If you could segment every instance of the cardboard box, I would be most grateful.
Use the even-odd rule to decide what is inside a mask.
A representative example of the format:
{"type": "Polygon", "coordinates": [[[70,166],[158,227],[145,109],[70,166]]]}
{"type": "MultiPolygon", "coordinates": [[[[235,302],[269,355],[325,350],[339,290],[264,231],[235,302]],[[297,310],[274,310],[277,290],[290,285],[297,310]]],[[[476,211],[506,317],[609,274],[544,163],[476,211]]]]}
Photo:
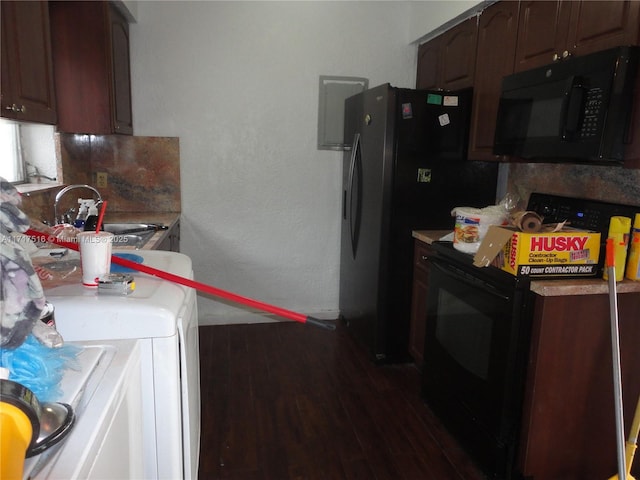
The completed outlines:
{"type": "Polygon", "coordinates": [[[542,278],[583,277],[597,276],[598,264],[600,253],[600,233],[596,232],[566,228],[559,231],[544,231],[533,233],[520,231],[513,227],[491,226],[484,238],[474,259],[474,265],[484,267],[492,264],[514,275],[542,278]]]}

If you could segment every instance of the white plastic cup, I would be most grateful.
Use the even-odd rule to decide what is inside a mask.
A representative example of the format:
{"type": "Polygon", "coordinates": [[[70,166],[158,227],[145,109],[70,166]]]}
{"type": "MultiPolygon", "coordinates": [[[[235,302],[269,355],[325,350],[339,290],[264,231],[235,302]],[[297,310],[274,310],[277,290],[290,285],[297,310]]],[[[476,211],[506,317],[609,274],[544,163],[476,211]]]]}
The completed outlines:
{"type": "Polygon", "coordinates": [[[95,287],[98,285],[98,279],[103,276],[108,275],[110,271],[113,237],[113,233],[101,231],[97,233],[93,231],[85,231],[77,234],[77,239],[79,243],[79,249],[81,257],[82,277],[82,282],[84,286],[95,287]]]}

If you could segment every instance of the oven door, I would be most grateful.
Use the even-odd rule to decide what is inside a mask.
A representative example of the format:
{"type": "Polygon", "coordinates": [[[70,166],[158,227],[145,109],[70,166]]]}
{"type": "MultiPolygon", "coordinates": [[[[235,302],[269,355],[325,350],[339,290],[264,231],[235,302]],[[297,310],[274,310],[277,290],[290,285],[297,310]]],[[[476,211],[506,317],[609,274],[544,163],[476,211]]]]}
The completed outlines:
{"type": "Polygon", "coordinates": [[[468,265],[459,264],[436,257],[431,258],[429,290],[427,298],[427,319],[424,356],[423,394],[431,407],[486,472],[502,479],[512,467],[519,429],[525,364],[528,353],[528,327],[530,320],[528,313],[528,288],[522,288],[515,277],[493,268],[481,269],[468,265]]]}

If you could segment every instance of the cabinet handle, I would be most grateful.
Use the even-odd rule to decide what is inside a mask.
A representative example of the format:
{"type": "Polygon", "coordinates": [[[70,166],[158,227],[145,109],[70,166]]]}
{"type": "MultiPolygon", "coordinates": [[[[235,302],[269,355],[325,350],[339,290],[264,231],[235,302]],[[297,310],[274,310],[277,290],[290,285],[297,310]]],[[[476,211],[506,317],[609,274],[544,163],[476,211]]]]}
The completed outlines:
{"type": "Polygon", "coordinates": [[[11,104],[13,105],[7,106],[6,105],[5,110],[8,110],[17,113],[25,113],[26,111],[26,107],[23,105],[22,104],[19,108],[16,104],[11,104]]]}
{"type": "Polygon", "coordinates": [[[562,60],[569,59],[567,58],[571,57],[571,53],[567,50],[566,50],[561,53],[563,54],[554,53],[553,56],[553,61],[556,62],[562,60]]]}
{"type": "Polygon", "coordinates": [[[429,257],[426,255],[422,255],[421,258],[422,261],[427,261],[429,257]]]}

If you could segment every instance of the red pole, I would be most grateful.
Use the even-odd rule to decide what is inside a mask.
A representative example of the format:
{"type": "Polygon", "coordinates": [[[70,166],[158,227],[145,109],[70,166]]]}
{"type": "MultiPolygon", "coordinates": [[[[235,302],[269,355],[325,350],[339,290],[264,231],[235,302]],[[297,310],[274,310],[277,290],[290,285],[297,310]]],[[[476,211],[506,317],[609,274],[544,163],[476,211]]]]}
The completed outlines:
{"type": "MultiPolygon", "coordinates": [[[[222,298],[280,316],[297,322],[317,326],[329,330],[335,330],[335,324],[279,307],[249,298],[180,276],[139,263],[134,262],[114,255],[112,255],[112,262],[119,265],[166,280],[189,287],[214,296],[222,298]]],[[[78,251],[79,249],[77,244],[70,242],[63,241],[51,235],[45,234],[29,229],[26,234],[40,241],[51,243],[73,250],[78,251]]]]}

